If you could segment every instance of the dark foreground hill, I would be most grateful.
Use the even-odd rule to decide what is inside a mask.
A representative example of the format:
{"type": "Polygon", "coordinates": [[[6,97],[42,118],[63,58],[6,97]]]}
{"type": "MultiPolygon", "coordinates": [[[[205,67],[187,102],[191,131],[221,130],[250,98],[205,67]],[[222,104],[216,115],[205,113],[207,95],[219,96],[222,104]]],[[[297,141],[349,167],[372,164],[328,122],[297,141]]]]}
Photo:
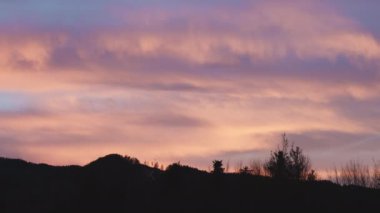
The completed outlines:
{"type": "Polygon", "coordinates": [[[93,162],[83,167],[77,166],[56,167],[43,164],[34,164],[19,160],[0,158],[0,213],[15,212],[160,212],[166,213],[177,212],[257,212],[269,211],[316,212],[335,212],[347,210],[361,212],[380,212],[380,191],[371,189],[349,186],[340,186],[326,181],[308,182],[286,181],[278,181],[265,177],[237,174],[229,174],[215,175],[185,166],[175,165],[164,171],[139,164],[136,159],[114,155],[108,155],[93,162]]]}

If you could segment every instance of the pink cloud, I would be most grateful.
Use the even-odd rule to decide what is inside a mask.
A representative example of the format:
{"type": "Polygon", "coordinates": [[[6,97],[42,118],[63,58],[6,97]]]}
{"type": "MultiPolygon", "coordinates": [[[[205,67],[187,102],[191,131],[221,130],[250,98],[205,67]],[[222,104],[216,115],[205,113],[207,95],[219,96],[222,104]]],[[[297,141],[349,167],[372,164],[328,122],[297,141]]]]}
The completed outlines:
{"type": "Polygon", "coordinates": [[[58,33],[47,28],[37,32],[24,31],[4,33],[0,38],[0,66],[0,90],[22,93],[32,99],[25,111],[6,115],[0,114],[0,138],[4,139],[3,153],[17,153],[32,160],[61,164],[70,163],[84,163],[98,156],[112,152],[126,153],[148,160],[174,161],[180,158],[187,159],[203,155],[212,156],[232,152],[240,153],[246,150],[268,150],[274,147],[277,141],[271,142],[275,134],[285,131],[298,135],[309,132],[322,132],[331,131],[343,134],[372,135],[380,130],[372,119],[359,119],[369,111],[377,118],[373,105],[379,100],[378,67],[377,61],[380,57],[380,42],[356,23],[321,4],[309,2],[294,4],[277,1],[277,3],[261,3],[236,11],[221,7],[211,9],[206,13],[180,12],[128,13],[129,22],[109,28],[99,27],[83,30],[63,29],[58,33]],[[363,102],[369,104],[351,113],[344,112],[341,99],[348,99],[350,103],[363,102]],[[348,72],[359,73],[366,78],[360,81],[351,76],[342,76],[348,72]],[[317,70],[315,76],[308,76],[309,69],[317,70]],[[345,63],[349,70],[339,68],[339,63],[345,63]],[[375,71],[366,72],[367,66],[375,71]]]}

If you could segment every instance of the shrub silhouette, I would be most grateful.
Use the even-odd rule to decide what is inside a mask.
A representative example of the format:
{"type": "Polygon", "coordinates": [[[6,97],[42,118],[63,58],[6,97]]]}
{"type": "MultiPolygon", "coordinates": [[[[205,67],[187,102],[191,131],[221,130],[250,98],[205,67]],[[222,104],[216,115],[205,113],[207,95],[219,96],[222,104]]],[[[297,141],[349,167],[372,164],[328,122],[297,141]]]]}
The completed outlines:
{"type": "Polygon", "coordinates": [[[346,185],[353,185],[365,187],[372,187],[376,188],[372,182],[373,182],[373,177],[375,177],[374,173],[372,178],[371,175],[370,170],[368,166],[360,163],[361,162],[351,160],[347,163],[341,167],[339,171],[336,167],[335,170],[335,182],[339,184],[346,185]]]}
{"type": "Polygon", "coordinates": [[[375,162],[373,168],[373,174],[371,180],[372,178],[372,187],[376,189],[380,189],[380,162],[375,162]]]}
{"type": "Polygon", "coordinates": [[[315,171],[316,170],[311,170],[307,175],[307,181],[316,181],[317,179],[317,175],[315,171]]]}
{"type": "Polygon", "coordinates": [[[241,169],[240,169],[239,173],[244,175],[248,175],[252,174],[252,171],[247,167],[249,166],[245,166],[241,169]]]}
{"type": "Polygon", "coordinates": [[[250,173],[253,175],[260,176],[264,175],[265,177],[265,174],[263,166],[264,166],[263,163],[259,160],[252,160],[249,165],[250,173]]]}

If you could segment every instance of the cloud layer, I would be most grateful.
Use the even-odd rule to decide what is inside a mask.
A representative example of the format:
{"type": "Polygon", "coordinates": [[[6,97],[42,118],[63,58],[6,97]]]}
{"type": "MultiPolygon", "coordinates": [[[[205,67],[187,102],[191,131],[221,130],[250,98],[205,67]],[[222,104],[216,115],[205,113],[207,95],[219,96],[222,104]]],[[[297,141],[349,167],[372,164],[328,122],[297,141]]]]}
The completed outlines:
{"type": "Polygon", "coordinates": [[[380,113],[377,106],[380,101],[379,71],[380,47],[379,31],[369,17],[378,16],[368,12],[368,17],[356,11],[357,2],[274,1],[195,1],[191,4],[181,1],[158,1],[154,3],[147,1],[86,1],[79,3],[68,1],[63,5],[57,1],[30,0],[25,2],[11,1],[2,2],[0,29],[0,154],[10,157],[17,157],[57,164],[86,163],[98,156],[113,152],[129,154],[147,160],[158,160],[166,163],[178,160],[205,168],[213,158],[246,160],[267,155],[277,145],[281,133],[286,132],[311,155],[317,168],[324,168],[351,158],[369,161],[380,153],[378,138],[380,127],[377,123],[380,113]]]}

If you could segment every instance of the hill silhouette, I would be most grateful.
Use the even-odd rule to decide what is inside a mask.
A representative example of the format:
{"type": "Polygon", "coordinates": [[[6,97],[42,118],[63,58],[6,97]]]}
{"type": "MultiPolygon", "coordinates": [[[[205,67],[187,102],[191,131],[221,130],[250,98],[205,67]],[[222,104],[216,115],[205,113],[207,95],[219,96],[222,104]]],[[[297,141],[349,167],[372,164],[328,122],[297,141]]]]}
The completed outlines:
{"type": "Polygon", "coordinates": [[[164,171],[141,164],[137,159],[114,154],[100,158],[84,166],[54,166],[30,163],[23,160],[0,158],[0,212],[4,213],[11,212],[253,212],[257,210],[266,211],[280,211],[291,210],[295,212],[308,212],[353,210],[369,212],[378,212],[380,208],[380,190],[366,188],[354,186],[341,186],[328,181],[312,181],[278,180],[267,177],[248,175],[249,174],[210,173],[176,163],[171,165],[164,171]]]}

